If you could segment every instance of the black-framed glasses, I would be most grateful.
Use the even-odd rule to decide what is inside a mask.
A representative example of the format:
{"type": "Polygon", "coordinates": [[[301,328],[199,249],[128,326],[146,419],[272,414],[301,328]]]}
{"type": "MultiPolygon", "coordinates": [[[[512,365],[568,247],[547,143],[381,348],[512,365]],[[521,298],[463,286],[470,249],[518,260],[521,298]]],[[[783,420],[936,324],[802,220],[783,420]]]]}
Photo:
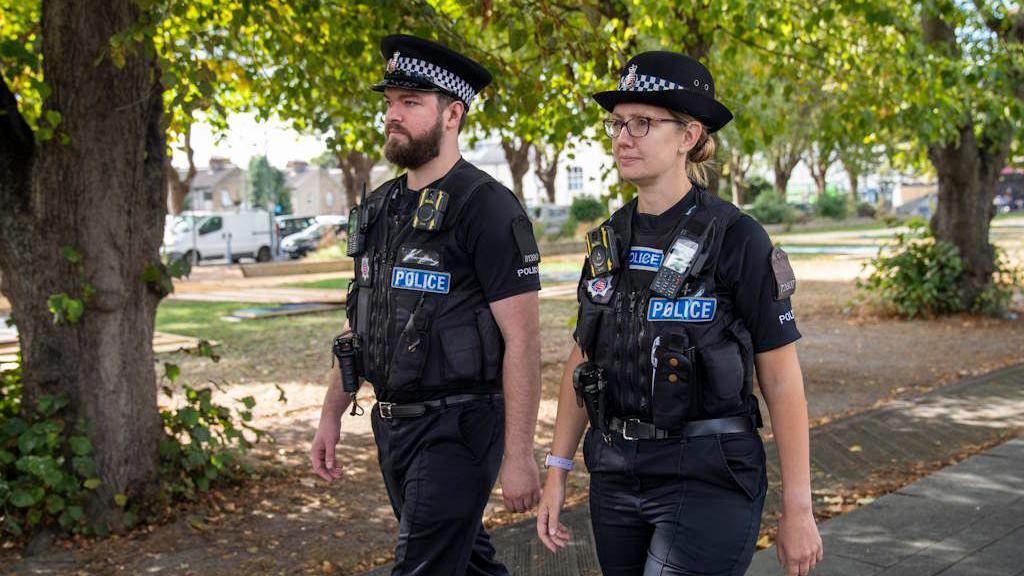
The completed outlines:
{"type": "Polygon", "coordinates": [[[687,122],[675,119],[667,118],[653,118],[641,116],[637,116],[625,121],[617,119],[605,119],[603,122],[604,130],[607,136],[613,139],[617,138],[621,133],[623,127],[625,127],[629,135],[634,138],[639,138],[644,137],[649,133],[652,122],[668,122],[686,125],[687,122]]]}

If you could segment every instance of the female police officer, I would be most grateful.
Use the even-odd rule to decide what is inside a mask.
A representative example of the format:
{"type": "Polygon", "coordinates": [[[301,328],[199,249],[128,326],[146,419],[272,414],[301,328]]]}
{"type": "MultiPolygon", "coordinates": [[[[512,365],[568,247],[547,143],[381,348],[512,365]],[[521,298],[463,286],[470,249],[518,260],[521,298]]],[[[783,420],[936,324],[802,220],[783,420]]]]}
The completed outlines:
{"type": "Polygon", "coordinates": [[[580,309],[573,348],[563,378],[548,473],[537,522],[538,535],[553,552],[568,543],[569,531],[558,520],[573,455],[589,418],[591,426],[584,441],[584,457],[590,474],[590,508],[599,561],[605,575],[744,574],[755,548],[767,485],[764,447],[756,429],[762,424],[752,389],[754,368],[771,415],[783,476],[783,510],[778,538],[779,560],[789,574],[807,575],[821,557],[822,547],[811,509],[807,412],[795,342],[799,337],[788,298],[796,286],[784,252],[775,249],[760,224],[705,190],[705,164],[714,154],[714,141],[708,136],[733,118],[727,108],[715,100],[712,76],[699,62],[673,52],[646,52],[628,61],[616,89],[593,96],[610,114],[604,123],[621,177],[636,186],[639,194],[588,235],[588,254],[578,294],[580,309]]]}

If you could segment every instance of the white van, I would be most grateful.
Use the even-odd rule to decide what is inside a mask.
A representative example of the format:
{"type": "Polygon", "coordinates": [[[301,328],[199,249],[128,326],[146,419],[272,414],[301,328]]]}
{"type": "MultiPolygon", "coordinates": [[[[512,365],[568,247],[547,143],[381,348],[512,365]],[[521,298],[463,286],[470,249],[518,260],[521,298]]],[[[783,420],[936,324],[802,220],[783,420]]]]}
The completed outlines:
{"type": "Polygon", "coordinates": [[[204,260],[230,257],[232,262],[238,262],[241,257],[250,257],[259,262],[272,260],[273,235],[271,218],[266,211],[256,211],[229,213],[218,213],[198,211],[187,211],[168,220],[165,228],[164,241],[161,251],[170,260],[184,258],[194,265],[204,260]]]}

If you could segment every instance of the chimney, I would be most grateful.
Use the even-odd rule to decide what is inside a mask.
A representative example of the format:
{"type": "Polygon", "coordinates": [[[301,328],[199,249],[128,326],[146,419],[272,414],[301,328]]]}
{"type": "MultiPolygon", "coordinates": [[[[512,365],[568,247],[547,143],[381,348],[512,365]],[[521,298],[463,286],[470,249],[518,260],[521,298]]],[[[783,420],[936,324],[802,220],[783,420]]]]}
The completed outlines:
{"type": "Polygon", "coordinates": [[[212,156],[209,161],[209,166],[210,170],[214,172],[218,172],[224,170],[230,162],[227,158],[221,157],[216,157],[212,156]]]}
{"type": "Polygon", "coordinates": [[[286,168],[298,174],[304,172],[308,167],[308,162],[301,160],[291,160],[286,163],[286,168]]]}

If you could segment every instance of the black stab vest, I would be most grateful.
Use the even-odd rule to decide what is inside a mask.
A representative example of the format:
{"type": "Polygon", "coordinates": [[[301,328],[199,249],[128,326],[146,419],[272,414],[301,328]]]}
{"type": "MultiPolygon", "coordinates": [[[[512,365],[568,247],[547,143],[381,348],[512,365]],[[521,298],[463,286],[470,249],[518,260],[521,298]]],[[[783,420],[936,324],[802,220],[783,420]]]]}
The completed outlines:
{"type": "MultiPolygon", "coordinates": [[[[753,353],[750,331],[734,313],[733,299],[727,287],[716,285],[716,272],[724,234],[741,214],[735,206],[695,186],[692,190],[698,195],[694,209],[682,227],[697,238],[714,218],[714,227],[705,244],[709,255],[703,268],[690,283],[690,289],[671,302],[651,294],[648,286],[632,286],[629,268],[632,222],[637,203],[635,198],[617,211],[607,220],[618,240],[620,269],[593,279],[584,274],[577,292],[580,306],[577,322],[577,340],[586,358],[605,368],[609,378],[607,391],[611,415],[621,418],[636,418],[673,431],[689,421],[730,416],[757,414],[757,403],[752,391],[753,353]]],[[[666,246],[660,246],[664,254],[674,240],[674,236],[666,246]]]]}
{"type": "Polygon", "coordinates": [[[362,376],[372,383],[379,401],[409,402],[451,393],[481,393],[500,392],[504,342],[474,270],[472,255],[456,240],[456,229],[465,224],[461,215],[477,190],[494,178],[461,159],[439,186],[451,196],[440,230],[431,231],[414,230],[411,217],[402,219],[389,213],[399,179],[392,180],[377,188],[366,200],[370,211],[364,252],[354,257],[355,278],[348,288],[347,313],[350,328],[360,337],[362,376]]]}

